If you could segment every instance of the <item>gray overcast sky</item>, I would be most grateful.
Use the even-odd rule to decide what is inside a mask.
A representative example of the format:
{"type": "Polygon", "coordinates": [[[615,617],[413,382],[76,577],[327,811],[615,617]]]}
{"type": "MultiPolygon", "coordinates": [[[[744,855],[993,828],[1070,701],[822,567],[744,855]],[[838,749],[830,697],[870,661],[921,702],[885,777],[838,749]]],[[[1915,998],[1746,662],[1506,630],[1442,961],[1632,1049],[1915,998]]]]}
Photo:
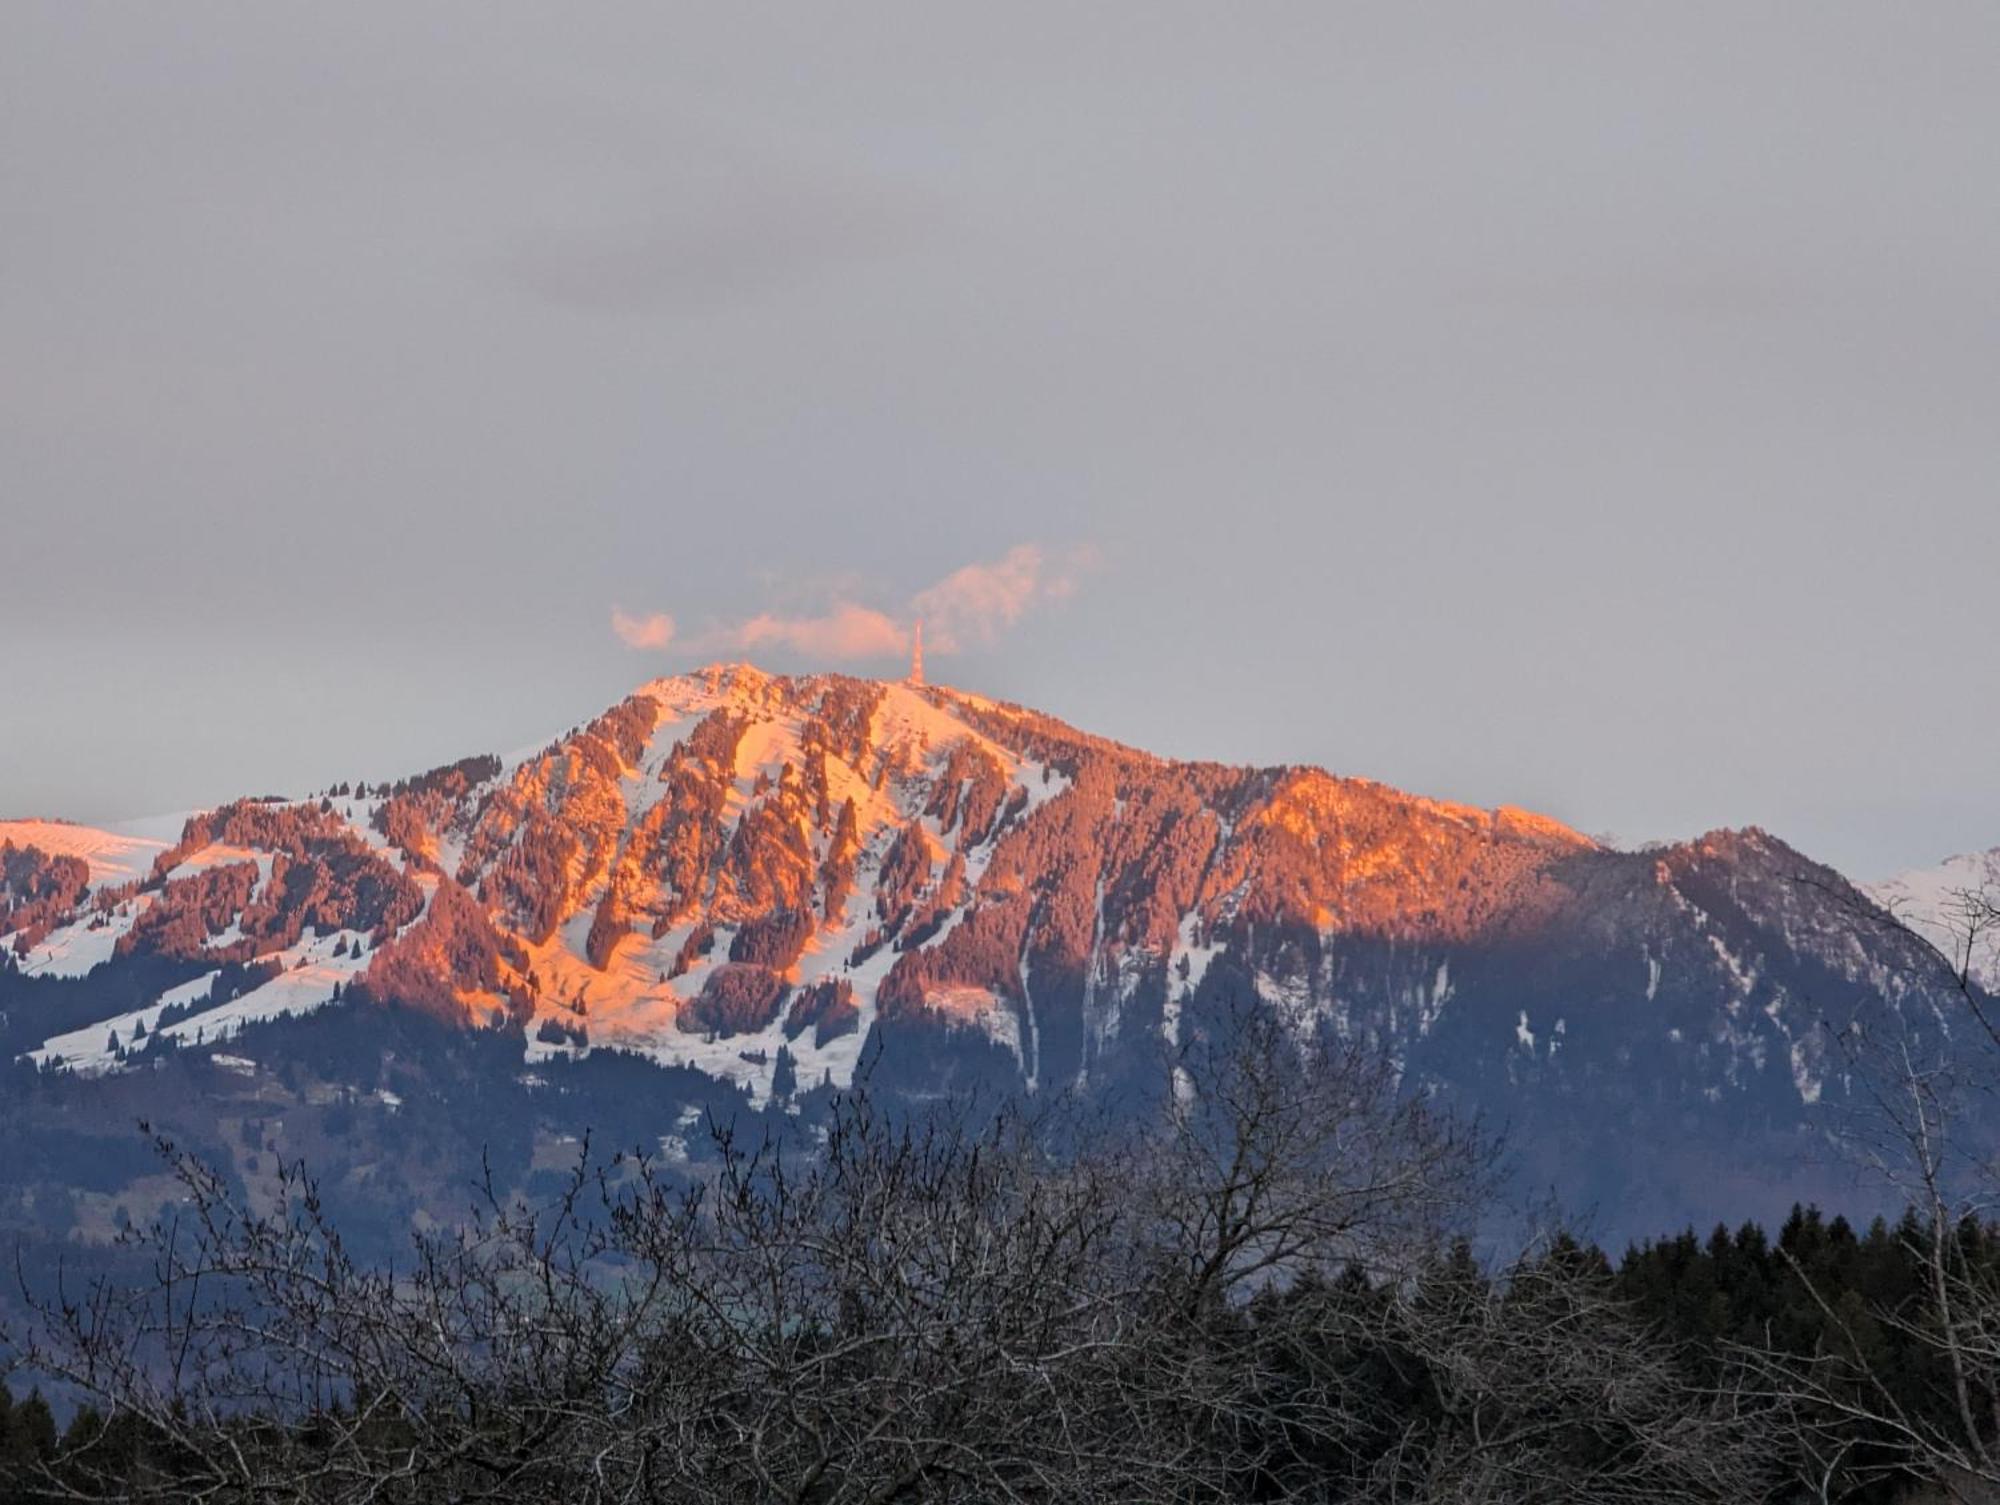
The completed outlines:
{"type": "Polygon", "coordinates": [[[989,593],[933,673],[1171,755],[1320,763],[1443,797],[1526,804],[1631,840],[1756,821],[1863,876],[2000,841],[1994,585],[2000,522],[2000,7],[1979,3],[1168,6],[104,6],[12,0],[0,28],[0,812],[111,818],[414,768],[541,740],[647,679],[745,642],[768,667],[899,672],[891,637],[788,627],[905,620],[922,591],[972,563],[1013,562],[955,585],[989,593]]]}

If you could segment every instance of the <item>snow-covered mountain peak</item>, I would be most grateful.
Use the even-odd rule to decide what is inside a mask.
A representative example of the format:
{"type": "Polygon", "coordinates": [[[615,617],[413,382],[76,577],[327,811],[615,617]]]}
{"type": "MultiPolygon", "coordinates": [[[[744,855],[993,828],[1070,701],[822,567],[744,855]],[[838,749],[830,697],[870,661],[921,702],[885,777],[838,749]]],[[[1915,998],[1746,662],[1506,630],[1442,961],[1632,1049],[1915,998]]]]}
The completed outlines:
{"type": "Polygon", "coordinates": [[[1967,966],[1971,979],[1991,993],[2000,994],[2000,928],[1995,925],[1995,908],[2000,905],[2000,848],[1956,855],[1933,867],[1908,870],[1866,887],[1869,895],[1887,910],[1913,928],[1956,965],[1967,966]]]}
{"type": "MultiPolygon", "coordinates": [[[[719,664],[651,681],[589,723],[509,759],[481,755],[389,783],[338,785],[300,801],[243,800],[142,832],[22,822],[0,827],[0,1049],[42,1073],[121,1077],[176,1051],[228,1051],[236,1072],[306,1040],[365,1040],[413,1012],[479,1035],[533,1083],[636,1082],[637,1059],[748,1106],[786,1105],[873,1062],[874,1084],[929,1099],[975,1082],[1029,1091],[1135,1089],[1230,1011],[1259,1007],[1379,1054],[1410,1082],[1515,1122],[1546,1119],[1539,1145],[1623,1200],[1666,1147],[1711,1134],[1704,1166],[1762,1136],[1778,1161],[1845,1087],[1824,1022],[1886,1008],[1934,1018],[1953,998],[1929,995],[1866,897],[1762,830],[1724,831],[1635,853],[1603,847],[1546,815],[1433,800],[1303,764],[1251,767],[1160,759],[1033,710],[944,686],[719,664]]],[[[1913,906],[2000,875],[2000,858],[1979,856],[1877,887],[1876,901],[1913,906]]]]}
{"type": "Polygon", "coordinates": [[[1037,711],[944,686],[719,664],[651,681],[589,723],[514,758],[475,757],[386,784],[341,785],[301,801],[236,801],[141,843],[60,825],[20,826],[0,876],[0,1024],[9,1052],[51,1071],[128,1071],[161,1049],[213,1048],[290,1015],[391,1004],[518,1042],[524,1072],[558,1074],[612,1051],[694,1073],[758,1106],[852,1080],[866,1058],[925,1096],[994,1077],[1034,1092],[1141,1079],[1220,1010],[1253,1005],[1379,1051],[1402,1072],[1488,1097],[1524,1089],[1555,1103],[1630,1097],[1626,1078],[1645,1072],[1657,1103],[1737,1104],[1753,1115],[1806,1113],[1831,1089],[1819,1020],[1878,1002],[1896,969],[1860,896],[1765,832],[1723,832],[1637,854],[1605,849],[1549,816],[1436,801],[1301,764],[1257,768],[1169,760],[1092,735],[1037,711]]]}

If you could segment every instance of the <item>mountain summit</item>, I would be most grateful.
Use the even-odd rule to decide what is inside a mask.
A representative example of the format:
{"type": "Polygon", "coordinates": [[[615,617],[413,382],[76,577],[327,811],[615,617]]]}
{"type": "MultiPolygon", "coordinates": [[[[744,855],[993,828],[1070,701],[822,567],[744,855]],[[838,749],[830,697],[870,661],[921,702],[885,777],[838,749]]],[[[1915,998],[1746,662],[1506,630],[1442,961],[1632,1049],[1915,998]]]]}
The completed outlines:
{"type": "Polygon", "coordinates": [[[1142,1087],[1215,1010],[1263,1007],[1381,1054],[1415,1090],[1444,1094],[1511,1126],[1527,1173],[1629,1216],[1755,1204],[1818,1147],[1838,1084],[1825,1024],[1920,992],[1863,895],[1762,831],[1724,832],[1643,854],[1608,850],[1546,816],[1433,801],[1306,766],[1247,768],[1160,759],[1016,706],[922,682],[775,676],[739,663],[651,682],[592,722],[513,762],[480,756],[385,785],[342,785],[302,801],[244,800],[189,818],[173,845],[150,855],[133,838],[41,823],[0,827],[1,1044],[44,1074],[76,1079],[127,1074],[173,1050],[227,1051],[255,1072],[259,1032],[319,1010],[397,1008],[515,1041],[525,1079],[613,1050],[711,1080],[760,1109],[870,1069],[894,1089],[928,1096],[981,1082],[1029,1094],[1142,1087]]]}

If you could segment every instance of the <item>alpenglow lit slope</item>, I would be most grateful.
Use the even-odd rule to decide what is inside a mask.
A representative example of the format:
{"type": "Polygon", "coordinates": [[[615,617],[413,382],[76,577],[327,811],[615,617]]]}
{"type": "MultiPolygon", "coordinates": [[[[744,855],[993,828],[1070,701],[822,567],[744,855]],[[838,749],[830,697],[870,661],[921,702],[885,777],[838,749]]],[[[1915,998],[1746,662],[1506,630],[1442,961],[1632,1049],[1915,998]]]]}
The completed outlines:
{"type": "Polygon", "coordinates": [[[1723,833],[1646,854],[1609,851],[1543,816],[1438,803],[1304,766],[1252,769],[1167,761],[1081,733],[1041,714],[949,689],[830,676],[778,678],[738,664],[651,683],[595,721],[514,764],[478,757],[386,786],[343,786],[298,803],[242,802],[196,816],[142,877],[114,884],[38,844],[0,851],[0,945],[14,960],[0,986],[8,1053],[75,1077],[131,1073],[177,1047],[259,1059],[258,1029],[335,1004],[352,1011],[397,1007],[514,1041],[524,1079],[611,1049],[717,1081],[757,1108],[867,1072],[883,1089],[929,1096],[980,1084],[1029,1093],[1150,1091],[1190,1033],[1233,1009],[1270,1009],[1383,1054],[1414,1089],[1446,1094],[1513,1126],[1527,1173],[1626,1208],[1725,1210],[1732,1187],[1697,1165],[1740,1166],[1746,1202],[1821,1139],[1830,1096],[1840,1093],[1823,1024],[1922,990],[1852,888],[1761,832],[1723,833]]]}
{"type": "MultiPolygon", "coordinates": [[[[1537,873],[1551,855],[1589,848],[1584,838],[1540,817],[1436,804],[1308,769],[1244,770],[1164,763],[1020,710],[944,689],[826,677],[790,681],[738,665],[650,684],[602,718],[511,768],[476,759],[392,786],[285,805],[250,802],[198,816],[145,880],[102,891],[72,917],[46,905],[6,938],[27,974],[74,974],[126,950],[199,962],[282,963],[281,986],[322,938],[342,945],[345,968],[314,969],[322,997],[290,986],[287,1007],[311,1007],[346,978],[371,994],[486,1023],[495,1012],[529,1025],[529,1057],[611,1044],[697,1065],[767,1093],[777,1048],[786,1047],[807,1074],[846,1083],[876,1018],[931,1019],[1002,1045],[1029,1086],[1084,1078],[1137,999],[1160,1031],[1177,1003],[1200,987],[1223,932],[1296,913],[1314,932],[1460,939],[1537,900],[1537,873]]],[[[1278,999],[1295,980],[1265,973],[1252,988],[1278,999]]],[[[80,1068],[114,1065],[98,1050],[65,1058],[80,1068]]]]}

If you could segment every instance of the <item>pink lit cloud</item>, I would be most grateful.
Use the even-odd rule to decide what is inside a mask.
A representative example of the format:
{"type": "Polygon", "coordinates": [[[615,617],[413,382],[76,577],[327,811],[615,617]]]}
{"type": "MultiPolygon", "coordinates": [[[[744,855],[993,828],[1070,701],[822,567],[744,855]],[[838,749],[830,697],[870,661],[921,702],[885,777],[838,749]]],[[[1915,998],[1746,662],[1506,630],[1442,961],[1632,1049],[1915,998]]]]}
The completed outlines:
{"type": "Polygon", "coordinates": [[[909,630],[881,611],[850,603],[839,603],[823,614],[787,617],[764,612],[741,624],[703,635],[697,642],[697,652],[753,652],[761,648],[779,647],[816,659],[848,660],[899,655],[909,649],[909,630]]]}
{"type": "Polygon", "coordinates": [[[642,618],[613,612],[613,630],[632,649],[678,648],[697,656],[743,654],[778,648],[821,663],[894,658],[909,653],[915,622],[923,621],[927,649],[943,656],[990,644],[1036,607],[1071,596],[1096,557],[1089,548],[1070,549],[1054,559],[1039,544],[1019,544],[995,560],[964,565],[913,596],[900,613],[840,598],[825,610],[802,614],[760,613],[742,622],[714,627],[687,638],[677,637],[672,617],[657,613],[642,618]]]}
{"type": "Polygon", "coordinates": [[[965,565],[918,594],[910,602],[910,613],[925,621],[928,638],[938,653],[955,653],[970,644],[988,645],[1031,609],[1047,601],[1064,599],[1074,593],[1080,573],[1089,567],[1094,557],[1088,549],[1073,550],[1053,564],[1039,545],[1023,543],[995,561],[965,565]]]}
{"type": "Polygon", "coordinates": [[[663,613],[635,616],[614,607],[611,616],[612,630],[627,646],[636,650],[664,650],[672,644],[675,634],[675,624],[673,618],[663,613]]]}

